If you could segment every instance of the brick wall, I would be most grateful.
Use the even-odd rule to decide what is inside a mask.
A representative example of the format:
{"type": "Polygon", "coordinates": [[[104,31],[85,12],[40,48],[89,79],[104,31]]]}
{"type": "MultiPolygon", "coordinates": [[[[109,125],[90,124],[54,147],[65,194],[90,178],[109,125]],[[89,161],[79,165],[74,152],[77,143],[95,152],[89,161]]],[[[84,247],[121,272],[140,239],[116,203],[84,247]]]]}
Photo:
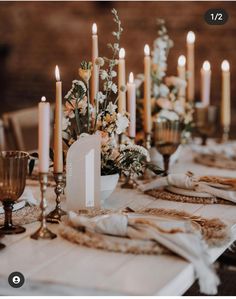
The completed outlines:
{"type": "Polygon", "coordinates": [[[0,114],[6,111],[18,109],[36,104],[43,94],[52,100],[54,95],[54,68],[57,63],[60,67],[65,92],[70,88],[71,80],[76,77],[78,65],[82,59],[90,59],[91,41],[91,25],[95,20],[98,25],[100,54],[107,54],[106,43],[111,40],[112,20],[110,13],[111,8],[115,7],[119,13],[125,29],[122,40],[122,46],[126,47],[127,67],[127,73],[132,70],[136,73],[142,72],[143,64],[143,47],[145,43],[151,44],[156,36],[156,16],[165,18],[169,29],[169,33],[175,43],[175,47],[170,52],[168,72],[173,75],[176,71],[176,62],[179,55],[185,52],[185,38],[188,30],[194,30],[197,36],[196,47],[196,94],[199,98],[199,73],[203,60],[208,59],[212,64],[212,100],[215,104],[220,102],[220,64],[223,59],[227,59],[231,62],[232,78],[232,106],[236,109],[235,99],[236,87],[233,83],[236,76],[236,3],[232,2],[117,2],[111,3],[105,2],[0,2],[0,114]],[[208,26],[203,19],[203,15],[208,8],[226,8],[230,16],[228,22],[223,26],[208,26]]]}

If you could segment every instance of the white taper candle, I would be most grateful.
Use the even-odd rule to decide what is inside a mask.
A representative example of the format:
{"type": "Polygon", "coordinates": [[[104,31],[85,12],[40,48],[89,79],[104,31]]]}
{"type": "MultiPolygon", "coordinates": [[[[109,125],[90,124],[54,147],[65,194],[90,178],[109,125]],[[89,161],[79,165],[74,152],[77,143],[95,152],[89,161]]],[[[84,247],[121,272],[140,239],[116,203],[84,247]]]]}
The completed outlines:
{"type": "Polygon", "coordinates": [[[39,172],[42,173],[47,173],[49,169],[49,158],[50,138],[50,104],[47,102],[45,97],[42,97],[41,101],[38,105],[39,128],[38,129],[38,143],[39,163],[39,172]]]}

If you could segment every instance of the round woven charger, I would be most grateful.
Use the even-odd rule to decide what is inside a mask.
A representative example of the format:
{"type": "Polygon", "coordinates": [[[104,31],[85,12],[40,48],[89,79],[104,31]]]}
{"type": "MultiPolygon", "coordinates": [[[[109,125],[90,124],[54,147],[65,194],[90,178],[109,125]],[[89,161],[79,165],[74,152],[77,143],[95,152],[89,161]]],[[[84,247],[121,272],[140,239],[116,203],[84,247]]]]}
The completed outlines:
{"type": "MultiPolygon", "coordinates": [[[[117,252],[137,254],[174,254],[156,242],[149,240],[132,239],[94,233],[87,231],[79,230],[71,226],[69,221],[60,225],[59,232],[62,237],[73,243],[92,248],[100,249],[117,252]]],[[[201,233],[204,239],[209,246],[221,246],[230,240],[230,233],[224,222],[217,218],[211,219],[207,219],[197,215],[193,215],[183,211],[172,210],[151,208],[144,208],[134,211],[135,213],[142,214],[151,215],[170,219],[187,220],[191,222],[201,233]]],[[[108,210],[97,210],[94,209],[86,211],[80,211],[78,214],[90,217],[114,213],[114,211],[108,210]]],[[[128,208],[121,213],[130,213],[131,209],[128,208]]]]}
{"type": "Polygon", "coordinates": [[[223,155],[213,155],[201,154],[197,154],[194,159],[195,162],[199,164],[206,165],[204,166],[219,168],[223,169],[236,170],[236,158],[229,159],[223,155]]]}
{"type": "Polygon", "coordinates": [[[226,204],[231,205],[235,204],[231,202],[226,200],[215,197],[205,197],[207,198],[202,197],[198,197],[183,195],[176,194],[166,190],[154,189],[146,192],[145,193],[157,199],[167,200],[172,201],[187,203],[204,204],[226,204]]]}
{"type": "MultiPolygon", "coordinates": [[[[38,221],[40,214],[40,208],[35,206],[25,206],[25,207],[12,213],[13,220],[13,224],[18,225],[23,225],[32,223],[38,221]]],[[[3,225],[4,223],[4,214],[0,214],[0,225],[3,225]]]]}

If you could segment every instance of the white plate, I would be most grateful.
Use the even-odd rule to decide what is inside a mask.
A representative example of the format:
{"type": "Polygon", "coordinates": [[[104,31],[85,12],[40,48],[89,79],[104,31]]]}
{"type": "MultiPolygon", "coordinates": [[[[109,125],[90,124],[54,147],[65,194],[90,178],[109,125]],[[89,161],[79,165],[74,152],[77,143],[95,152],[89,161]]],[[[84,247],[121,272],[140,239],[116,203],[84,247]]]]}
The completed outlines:
{"type": "Polygon", "coordinates": [[[205,198],[213,197],[213,196],[207,193],[203,192],[199,192],[192,190],[185,189],[181,188],[173,187],[174,186],[169,186],[165,188],[167,190],[173,193],[180,195],[196,197],[200,197],[205,198]]]}
{"type": "MultiPolygon", "coordinates": [[[[14,203],[13,211],[15,211],[21,209],[25,206],[26,203],[25,200],[22,200],[18,201],[15,205],[14,203]]],[[[2,205],[1,203],[0,205],[0,214],[3,214],[4,212],[2,205]]]]}

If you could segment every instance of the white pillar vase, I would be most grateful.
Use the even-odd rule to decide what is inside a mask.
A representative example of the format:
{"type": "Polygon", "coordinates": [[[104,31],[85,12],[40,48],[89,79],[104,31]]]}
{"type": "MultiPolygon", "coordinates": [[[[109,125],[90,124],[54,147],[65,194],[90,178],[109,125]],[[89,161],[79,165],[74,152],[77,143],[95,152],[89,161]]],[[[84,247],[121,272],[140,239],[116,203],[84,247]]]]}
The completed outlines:
{"type": "Polygon", "coordinates": [[[119,174],[114,174],[110,175],[107,175],[101,176],[101,202],[104,203],[112,193],[115,189],[117,185],[119,178],[119,174]]]}

